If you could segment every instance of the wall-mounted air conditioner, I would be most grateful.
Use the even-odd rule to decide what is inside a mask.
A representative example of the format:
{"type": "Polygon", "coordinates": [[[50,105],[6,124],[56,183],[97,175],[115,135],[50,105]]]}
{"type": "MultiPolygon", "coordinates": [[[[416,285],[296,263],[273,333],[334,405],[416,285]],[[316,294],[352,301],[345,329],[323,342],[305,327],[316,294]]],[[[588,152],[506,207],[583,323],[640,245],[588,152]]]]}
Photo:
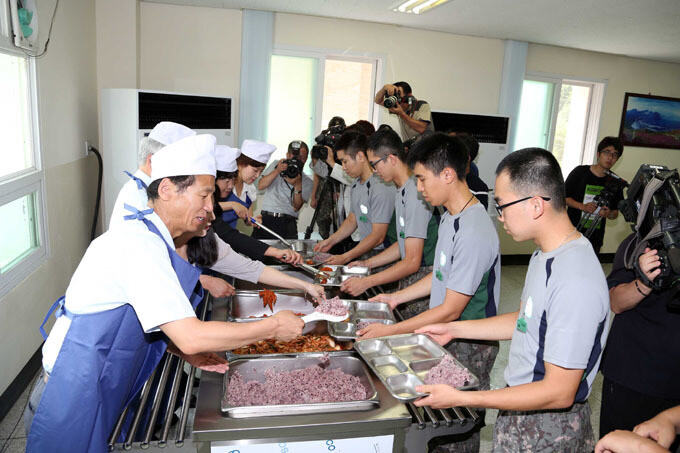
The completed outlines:
{"type": "Polygon", "coordinates": [[[199,134],[213,134],[217,139],[217,143],[234,147],[235,140],[232,129],[232,99],[228,98],[128,89],[104,89],[102,93],[101,114],[101,142],[104,171],[102,209],[104,225],[108,225],[116,198],[121,188],[129,179],[122,171],[134,172],[138,168],[137,155],[140,140],[148,134],[156,124],[162,121],[171,121],[182,124],[194,130],[199,134]]]}

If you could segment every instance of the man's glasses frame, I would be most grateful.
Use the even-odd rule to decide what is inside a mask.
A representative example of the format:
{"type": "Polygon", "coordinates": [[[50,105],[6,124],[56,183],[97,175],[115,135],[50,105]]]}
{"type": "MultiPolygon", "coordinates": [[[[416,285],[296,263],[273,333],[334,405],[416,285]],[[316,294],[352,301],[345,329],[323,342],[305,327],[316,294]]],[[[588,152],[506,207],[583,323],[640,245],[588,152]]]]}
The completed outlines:
{"type": "Polygon", "coordinates": [[[535,197],[539,197],[545,201],[550,201],[551,197],[539,196],[528,196],[523,198],[501,205],[497,205],[499,204],[495,201],[494,206],[498,214],[498,216],[502,216],[502,211],[506,208],[515,204],[517,204],[521,202],[526,201],[535,197]]]}
{"type": "Polygon", "coordinates": [[[374,171],[376,170],[376,166],[381,162],[386,160],[389,156],[390,155],[386,156],[373,162],[374,161],[369,161],[369,163],[371,167],[374,171]]]}

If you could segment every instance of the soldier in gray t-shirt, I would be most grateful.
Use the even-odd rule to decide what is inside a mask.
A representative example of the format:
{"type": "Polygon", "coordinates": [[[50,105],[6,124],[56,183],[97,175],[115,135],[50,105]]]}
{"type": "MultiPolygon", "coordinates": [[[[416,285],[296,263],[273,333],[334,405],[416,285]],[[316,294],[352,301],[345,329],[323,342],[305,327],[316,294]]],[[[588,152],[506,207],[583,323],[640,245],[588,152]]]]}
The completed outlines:
{"type": "Polygon", "coordinates": [[[359,231],[359,242],[341,255],[333,255],[326,263],[331,264],[346,264],[362,256],[366,258],[382,248],[387,231],[394,209],[394,185],[384,183],[378,176],[374,175],[366,154],[368,137],[357,131],[351,130],[345,132],[338,141],[335,148],[338,158],[342,163],[342,167],[349,177],[357,179],[352,186],[350,194],[351,202],[350,213],[337,230],[327,239],[316,244],[314,251],[326,252],[352,235],[355,231],[359,231]]]}
{"type": "Polygon", "coordinates": [[[540,249],[532,255],[518,311],[484,319],[427,326],[419,331],[428,334],[442,345],[454,338],[497,340],[512,340],[505,377],[508,387],[486,392],[461,392],[447,385],[421,386],[417,390],[431,394],[414,404],[436,407],[467,406],[500,409],[494,431],[494,451],[592,451],[595,445],[587,399],[599,364],[609,327],[609,297],[604,274],[590,243],[575,230],[567,215],[563,177],[558,162],[548,150],[530,148],[514,152],[505,157],[498,166],[495,187],[496,209],[506,231],[517,241],[532,240],[540,249]]]}
{"type": "Polygon", "coordinates": [[[365,181],[357,180],[352,186],[350,194],[351,196],[351,211],[357,220],[357,227],[360,234],[360,239],[363,239],[370,234],[374,223],[389,224],[391,218],[394,211],[394,204],[393,204],[395,188],[393,184],[385,184],[376,174],[372,174],[370,178],[365,181]]]}

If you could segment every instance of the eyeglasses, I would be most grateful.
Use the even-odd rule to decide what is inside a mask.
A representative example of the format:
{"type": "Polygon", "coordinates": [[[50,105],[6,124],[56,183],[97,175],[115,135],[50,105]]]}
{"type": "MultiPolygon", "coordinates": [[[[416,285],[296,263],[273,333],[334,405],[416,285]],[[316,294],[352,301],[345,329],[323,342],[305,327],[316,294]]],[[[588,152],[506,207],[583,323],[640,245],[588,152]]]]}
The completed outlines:
{"type": "Polygon", "coordinates": [[[373,170],[376,170],[376,166],[379,165],[377,164],[387,159],[390,156],[386,156],[378,160],[373,162],[371,161],[369,161],[369,163],[373,170]]]}
{"type": "Polygon", "coordinates": [[[617,159],[621,156],[620,155],[618,152],[613,152],[606,150],[601,152],[603,155],[617,159]]]}
{"type": "MultiPolygon", "coordinates": [[[[513,205],[530,199],[535,197],[537,196],[527,196],[529,197],[522,198],[502,205],[498,205],[498,203],[495,203],[495,208],[499,216],[502,216],[502,211],[506,208],[513,205]]],[[[550,201],[551,197],[539,196],[538,197],[546,201],[550,201]]]]}

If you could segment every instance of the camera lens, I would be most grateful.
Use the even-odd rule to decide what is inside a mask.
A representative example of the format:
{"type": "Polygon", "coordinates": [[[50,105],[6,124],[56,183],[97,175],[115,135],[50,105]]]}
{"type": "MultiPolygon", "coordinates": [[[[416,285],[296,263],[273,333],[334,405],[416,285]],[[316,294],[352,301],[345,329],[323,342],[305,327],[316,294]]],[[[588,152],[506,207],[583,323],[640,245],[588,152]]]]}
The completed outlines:
{"type": "Polygon", "coordinates": [[[385,96],[383,103],[383,105],[387,108],[392,108],[396,106],[398,102],[398,98],[396,96],[392,95],[393,96],[385,96]]]}

